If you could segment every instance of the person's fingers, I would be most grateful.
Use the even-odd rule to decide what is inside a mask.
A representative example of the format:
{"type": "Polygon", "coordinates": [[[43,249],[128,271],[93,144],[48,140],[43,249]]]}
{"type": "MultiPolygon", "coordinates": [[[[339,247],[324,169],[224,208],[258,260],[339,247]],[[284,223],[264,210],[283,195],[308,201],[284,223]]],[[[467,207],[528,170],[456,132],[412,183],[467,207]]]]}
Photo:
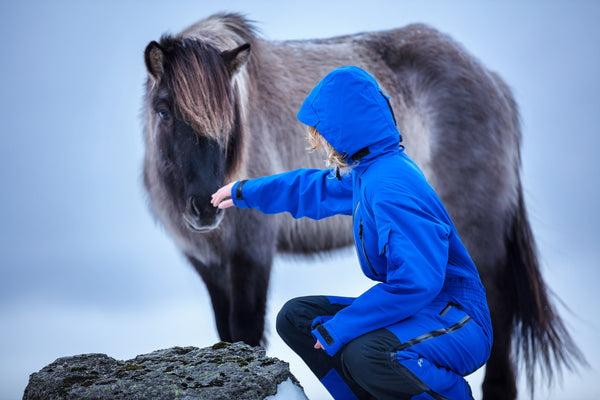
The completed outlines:
{"type": "Polygon", "coordinates": [[[223,209],[228,208],[234,205],[234,204],[232,199],[228,199],[219,203],[218,206],[219,209],[223,209]]]}
{"type": "Polygon", "coordinates": [[[220,197],[218,193],[219,192],[215,192],[212,196],[211,201],[211,203],[213,206],[214,207],[218,206],[219,201],[220,197]]]}
{"type": "Polygon", "coordinates": [[[212,194],[211,202],[214,207],[218,206],[221,196],[220,191],[221,193],[222,188],[220,188],[216,192],[212,194]]]}
{"type": "Polygon", "coordinates": [[[226,198],[223,188],[222,188],[217,191],[214,195],[213,193],[213,197],[211,201],[213,206],[216,207],[226,198]]]}
{"type": "Polygon", "coordinates": [[[231,190],[235,182],[233,182],[220,188],[212,195],[211,203],[214,207],[218,207],[221,202],[231,196],[231,190]]]}

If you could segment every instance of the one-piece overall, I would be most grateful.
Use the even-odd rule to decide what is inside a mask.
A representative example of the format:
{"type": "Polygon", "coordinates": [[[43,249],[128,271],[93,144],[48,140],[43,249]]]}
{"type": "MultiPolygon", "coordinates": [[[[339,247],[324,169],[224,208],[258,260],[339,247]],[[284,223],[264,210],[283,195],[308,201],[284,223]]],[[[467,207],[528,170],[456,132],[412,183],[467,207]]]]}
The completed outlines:
{"type": "Polygon", "coordinates": [[[306,217],[320,219],[339,214],[352,215],[352,224],[357,254],[363,273],[377,283],[357,298],[314,296],[292,299],[281,310],[277,319],[277,330],[282,338],[307,364],[335,399],[472,399],[469,386],[463,377],[485,364],[491,351],[492,332],[485,292],[476,269],[441,201],[417,166],[405,153],[388,99],[372,76],[358,67],[339,67],[322,79],[305,100],[298,114],[298,120],[315,128],[352,166],[349,174],[339,175],[330,170],[304,169],[238,182],[233,186],[231,195],[236,206],[257,209],[265,213],[289,212],[295,218],[306,217]],[[324,351],[313,347],[317,340],[322,344],[324,351]]]}

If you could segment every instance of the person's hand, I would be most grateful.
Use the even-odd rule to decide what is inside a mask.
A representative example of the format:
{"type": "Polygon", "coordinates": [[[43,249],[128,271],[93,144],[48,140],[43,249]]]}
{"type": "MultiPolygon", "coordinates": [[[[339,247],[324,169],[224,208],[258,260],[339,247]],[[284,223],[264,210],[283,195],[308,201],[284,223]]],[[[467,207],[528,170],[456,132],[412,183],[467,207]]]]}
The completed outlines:
{"type": "Polygon", "coordinates": [[[236,182],[232,182],[227,185],[222,187],[215,192],[212,196],[211,204],[215,207],[222,209],[228,208],[234,205],[233,201],[231,198],[231,190],[236,182]]]}
{"type": "Polygon", "coordinates": [[[314,346],[315,349],[320,349],[324,350],[324,349],[322,345],[318,339],[314,346]]]}

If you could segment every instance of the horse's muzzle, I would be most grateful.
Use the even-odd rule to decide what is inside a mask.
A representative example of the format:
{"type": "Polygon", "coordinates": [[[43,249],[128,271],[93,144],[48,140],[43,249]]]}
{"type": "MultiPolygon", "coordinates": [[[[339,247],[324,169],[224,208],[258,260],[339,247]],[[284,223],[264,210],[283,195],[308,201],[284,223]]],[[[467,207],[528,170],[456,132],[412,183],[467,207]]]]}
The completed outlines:
{"type": "Polygon", "coordinates": [[[198,232],[208,232],[218,227],[224,215],[224,211],[225,210],[213,207],[209,200],[203,202],[197,197],[191,195],[188,199],[185,212],[183,214],[183,218],[189,229],[198,232]]]}

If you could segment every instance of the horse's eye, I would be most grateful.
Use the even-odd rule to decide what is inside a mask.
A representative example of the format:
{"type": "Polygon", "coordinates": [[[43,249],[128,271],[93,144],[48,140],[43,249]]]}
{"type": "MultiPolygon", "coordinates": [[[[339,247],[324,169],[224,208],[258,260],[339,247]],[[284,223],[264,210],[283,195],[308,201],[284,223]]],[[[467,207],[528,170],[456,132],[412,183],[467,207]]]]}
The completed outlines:
{"type": "Polygon", "coordinates": [[[171,118],[171,115],[169,111],[165,108],[161,108],[158,110],[158,114],[159,116],[162,120],[167,121],[171,118]]]}

